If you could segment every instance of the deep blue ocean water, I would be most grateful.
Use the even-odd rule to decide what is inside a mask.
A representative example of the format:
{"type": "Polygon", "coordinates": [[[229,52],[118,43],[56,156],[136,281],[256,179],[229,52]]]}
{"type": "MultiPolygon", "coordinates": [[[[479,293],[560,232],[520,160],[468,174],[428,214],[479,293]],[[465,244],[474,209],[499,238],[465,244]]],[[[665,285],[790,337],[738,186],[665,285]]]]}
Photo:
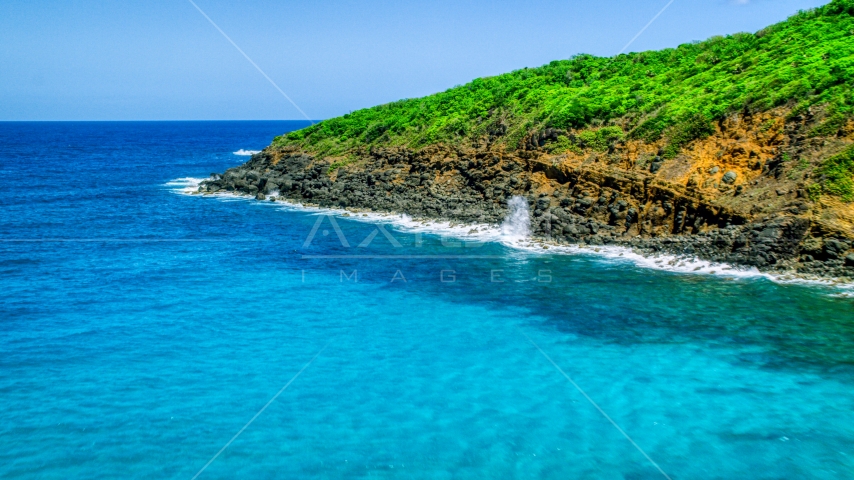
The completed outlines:
{"type": "Polygon", "coordinates": [[[316,359],[197,478],[411,478],[415,479],[540,478],[654,479],[664,475],[554,366],[558,366],[671,478],[854,479],[854,300],[826,287],[776,284],[768,280],[667,273],[595,256],[530,254],[495,243],[466,251],[432,235],[419,236],[385,227],[402,244],[398,249],[381,234],[364,250],[354,246],[377,230],[373,224],[336,218],[351,247],[346,249],[326,222],[304,246],[319,217],[311,212],[282,210],[271,203],[182,195],[169,182],[182,177],[205,177],[247,160],[231,152],[265,147],[274,136],[305,124],[297,122],[167,122],[159,123],[0,123],[0,478],[192,478],[316,355],[316,359]]]}

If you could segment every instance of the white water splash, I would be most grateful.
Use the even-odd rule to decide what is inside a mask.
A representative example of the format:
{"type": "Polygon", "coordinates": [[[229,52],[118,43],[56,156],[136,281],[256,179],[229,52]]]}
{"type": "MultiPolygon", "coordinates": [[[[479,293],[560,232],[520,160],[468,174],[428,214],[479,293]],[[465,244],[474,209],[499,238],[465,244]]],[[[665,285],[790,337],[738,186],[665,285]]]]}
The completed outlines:
{"type": "MultiPolygon", "coordinates": [[[[405,214],[348,211],[344,209],[309,206],[283,199],[273,202],[257,202],[253,196],[221,191],[214,194],[203,194],[227,201],[250,201],[266,206],[284,210],[297,211],[321,215],[330,214],[365,223],[389,223],[404,232],[434,234],[476,243],[497,242],[513,249],[535,255],[567,254],[597,257],[607,263],[622,264],[629,263],[638,267],[684,274],[711,275],[735,279],[763,278],[781,284],[801,284],[830,288],[830,295],[854,299],[854,284],[825,279],[808,279],[785,273],[780,274],[760,272],[754,267],[740,267],[688,257],[661,253],[650,255],[642,255],[625,246],[592,246],[557,244],[536,239],[530,236],[531,223],[529,207],[525,198],[519,196],[510,198],[508,215],[501,225],[471,224],[424,219],[414,219],[405,214]]],[[[165,184],[178,194],[196,195],[201,178],[179,178],[165,184]]]]}
{"type": "Polygon", "coordinates": [[[531,232],[531,225],[529,208],[526,198],[519,196],[513,196],[508,202],[508,214],[501,226],[501,235],[513,239],[522,239],[530,237],[531,232]]]}
{"type": "Polygon", "coordinates": [[[175,179],[168,182],[165,185],[177,193],[190,194],[197,192],[199,186],[203,181],[213,179],[210,177],[206,179],[202,178],[185,177],[175,179]]]}
{"type": "Polygon", "coordinates": [[[260,151],[254,150],[247,150],[241,149],[233,153],[234,155],[241,156],[251,156],[261,152],[260,151]]]}

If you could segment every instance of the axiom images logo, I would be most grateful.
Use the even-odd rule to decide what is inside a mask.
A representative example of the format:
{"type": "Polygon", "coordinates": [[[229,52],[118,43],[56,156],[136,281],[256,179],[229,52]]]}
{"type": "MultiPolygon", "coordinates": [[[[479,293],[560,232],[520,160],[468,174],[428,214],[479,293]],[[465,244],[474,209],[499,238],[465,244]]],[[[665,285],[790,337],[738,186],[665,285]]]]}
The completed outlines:
{"type": "MultiPolygon", "coordinates": [[[[327,237],[334,234],[342,248],[349,249],[366,249],[379,237],[383,238],[395,249],[405,250],[414,253],[386,254],[363,254],[364,250],[356,250],[351,253],[324,255],[303,255],[303,258],[446,258],[500,258],[500,256],[492,255],[478,255],[464,254],[456,250],[452,253],[443,252],[435,253],[435,248],[431,249],[432,253],[426,254],[411,250],[424,247],[423,233],[414,232],[414,242],[407,242],[406,246],[388,230],[384,224],[374,224],[374,229],[359,242],[355,244],[348,239],[335,217],[331,214],[319,215],[302,246],[305,250],[310,248],[316,240],[318,236],[327,237]]],[[[476,239],[468,239],[464,240],[448,236],[440,236],[438,245],[444,249],[470,249],[482,247],[486,243],[476,239]]]]}

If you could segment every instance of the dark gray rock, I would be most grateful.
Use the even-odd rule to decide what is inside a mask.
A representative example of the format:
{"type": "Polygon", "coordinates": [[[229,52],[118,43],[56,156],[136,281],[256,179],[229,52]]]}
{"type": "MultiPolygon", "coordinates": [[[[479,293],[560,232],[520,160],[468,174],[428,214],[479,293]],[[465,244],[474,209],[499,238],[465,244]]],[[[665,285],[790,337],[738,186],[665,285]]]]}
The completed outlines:
{"type": "Polygon", "coordinates": [[[834,239],[826,239],[824,242],[824,248],[825,252],[829,258],[833,259],[837,259],[842,257],[849,250],[851,246],[848,242],[840,240],[834,239]]]}
{"type": "Polygon", "coordinates": [[[726,183],[727,184],[731,184],[735,182],[738,176],[736,172],[732,171],[727,171],[722,178],[722,182],[726,183]]]}
{"type": "Polygon", "coordinates": [[[610,244],[631,246],[641,253],[665,252],[756,266],[766,270],[790,269],[805,273],[828,276],[854,276],[850,241],[840,238],[807,238],[811,227],[811,220],[788,215],[808,211],[809,205],[789,204],[783,215],[753,220],[733,217],[673,194],[661,195],[650,182],[652,175],[640,182],[618,179],[612,185],[582,182],[570,174],[552,179],[552,194],[538,194],[541,183],[531,177],[523,162],[487,156],[462,156],[451,165],[436,164],[413,153],[369,153],[359,168],[345,167],[337,169],[334,183],[328,173],[328,164],[302,154],[280,157],[274,165],[272,155],[263,152],[242,166],[233,168],[202,183],[199,192],[234,191],[261,199],[273,200],[271,193],[278,188],[280,200],[309,201],[323,206],[369,208],[375,211],[391,211],[445,220],[498,224],[506,217],[507,198],[515,194],[527,198],[531,207],[533,234],[565,242],[583,242],[591,245],[610,244]],[[453,175],[454,183],[444,182],[453,175]]]}

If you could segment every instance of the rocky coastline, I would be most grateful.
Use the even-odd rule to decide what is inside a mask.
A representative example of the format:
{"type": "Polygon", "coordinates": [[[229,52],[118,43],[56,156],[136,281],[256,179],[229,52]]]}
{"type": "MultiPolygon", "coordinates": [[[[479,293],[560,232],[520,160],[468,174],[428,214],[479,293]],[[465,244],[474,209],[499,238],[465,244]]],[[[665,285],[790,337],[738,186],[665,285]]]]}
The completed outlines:
{"type": "MultiPolygon", "coordinates": [[[[259,200],[284,200],[334,208],[344,208],[406,214],[416,217],[465,223],[500,224],[506,216],[508,200],[516,195],[526,199],[531,213],[531,226],[533,238],[563,244],[624,246],[644,255],[665,253],[740,266],[756,267],[761,271],[838,281],[854,281],[854,241],[852,233],[833,229],[813,218],[814,205],[804,192],[793,192],[787,204],[777,211],[752,214],[706,197],[700,190],[682,187],[660,179],[654,166],[632,170],[608,168],[594,162],[578,165],[562,164],[535,151],[508,152],[477,146],[467,149],[433,145],[419,150],[403,148],[374,148],[344,162],[316,156],[294,149],[269,147],[245,163],[201,183],[198,190],[202,194],[229,192],[252,196],[259,200]]],[[[773,160],[760,167],[759,175],[774,179],[777,174],[773,160]]]]}
{"type": "Polygon", "coordinates": [[[359,110],[280,135],[243,165],[213,176],[199,186],[200,195],[224,192],[329,207],[406,214],[418,218],[474,224],[499,224],[507,217],[509,200],[521,196],[529,207],[532,236],[538,241],[560,244],[624,246],[646,256],[666,253],[786,275],[849,282],[854,278],[854,99],[851,89],[854,67],[851,37],[854,32],[854,0],[835,0],[752,34],[738,33],[662,50],[598,57],[587,54],[486,78],[420,98],[406,99],[359,110]]]}

